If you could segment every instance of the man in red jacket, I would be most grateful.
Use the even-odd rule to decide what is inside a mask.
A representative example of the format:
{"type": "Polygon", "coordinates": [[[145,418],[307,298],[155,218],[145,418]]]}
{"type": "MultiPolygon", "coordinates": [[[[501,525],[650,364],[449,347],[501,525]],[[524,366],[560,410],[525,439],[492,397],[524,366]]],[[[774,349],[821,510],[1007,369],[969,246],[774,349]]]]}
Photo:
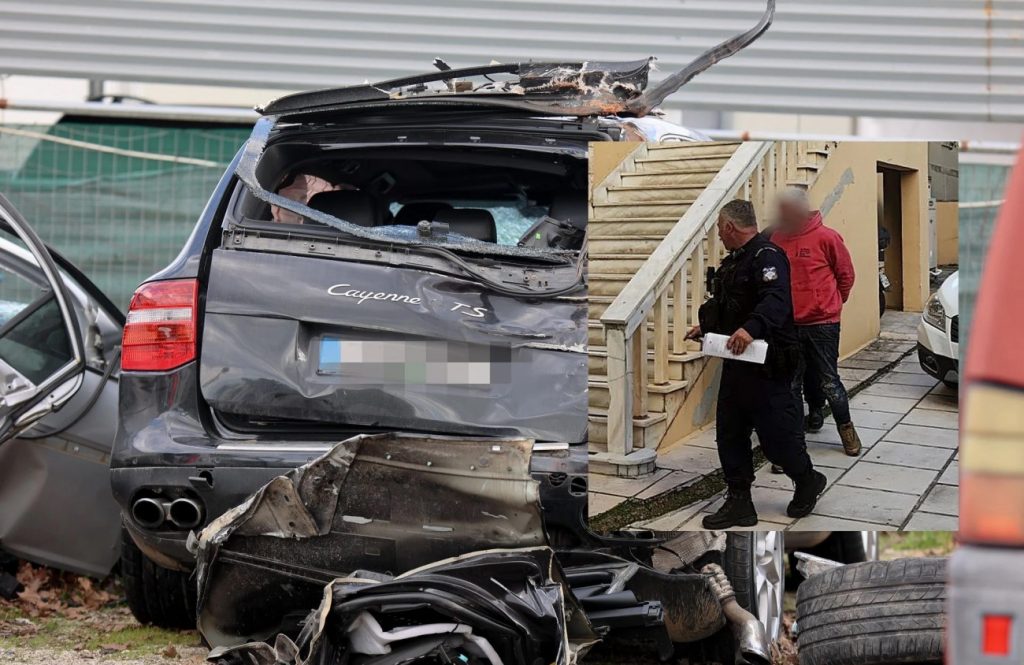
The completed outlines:
{"type": "Polygon", "coordinates": [[[811,432],[820,431],[824,423],[823,410],[826,400],[831,408],[845,452],[852,457],[860,454],[861,443],[851,419],[847,392],[840,379],[837,366],[839,348],[841,311],[853,287],[855,276],[851,257],[839,233],[823,224],[821,212],[810,208],[806,192],[797,188],[788,188],[778,198],[778,220],[770,239],[786,252],[791,266],[791,287],[795,322],[801,349],[801,366],[794,381],[794,390],[802,404],[804,392],[809,408],[805,429],[811,432]]]}

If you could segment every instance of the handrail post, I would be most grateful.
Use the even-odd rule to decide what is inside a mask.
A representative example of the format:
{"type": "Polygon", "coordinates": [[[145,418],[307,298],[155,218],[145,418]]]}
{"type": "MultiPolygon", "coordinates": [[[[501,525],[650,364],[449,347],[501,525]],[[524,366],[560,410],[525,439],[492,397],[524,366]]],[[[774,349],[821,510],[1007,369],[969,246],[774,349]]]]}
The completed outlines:
{"type": "Polygon", "coordinates": [[[672,286],[673,300],[673,323],[672,350],[674,354],[682,354],[686,352],[685,343],[685,335],[688,329],[687,324],[687,312],[686,301],[687,297],[686,282],[686,266],[675,273],[672,286]]]}
{"type": "Polygon", "coordinates": [[[632,416],[633,409],[632,368],[632,355],[626,340],[624,327],[609,325],[606,329],[607,370],[609,399],[607,414],[607,447],[610,454],[618,456],[624,456],[631,452],[633,447],[632,416]]]}
{"type": "MultiPolygon", "coordinates": [[[[667,289],[658,297],[654,311],[654,326],[653,333],[655,337],[654,381],[655,385],[666,385],[669,381],[669,332],[668,328],[669,314],[669,294],[667,289]]],[[[685,299],[681,306],[677,296],[674,307],[685,306],[685,299]]]]}
{"type": "Polygon", "coordinates": [[[647,362],[648,332],[645,320],[634,332],[633,336],[627,341],[631,346],[633,369],[632,400],[632,416],[638,418],[647,417],[647,391],[648,381],[647,362]]]}

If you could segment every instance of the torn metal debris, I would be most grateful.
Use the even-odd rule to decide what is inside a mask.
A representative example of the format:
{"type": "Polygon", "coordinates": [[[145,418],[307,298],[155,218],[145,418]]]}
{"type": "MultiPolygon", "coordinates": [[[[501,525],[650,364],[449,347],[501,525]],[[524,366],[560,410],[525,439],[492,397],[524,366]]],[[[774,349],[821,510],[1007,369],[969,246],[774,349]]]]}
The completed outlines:
{"type": "Polygon", "coordinates": [[[356,570],[369,570],[393,576],[454,556],[485,549],[542,546],[545,542],[537,482],[532,479],[529,466],[532,441],[525,439],[464,440],[445,437],[390,434],[355,437],[339,444],[326,455],[273,480],[239,506],[222,515],[201,532],[193,546],[198,560],[199,628],[205,639],[214,646],[271,638],[318,603],[325,585],[356,570]]]}
{"type": "Polygon", "coordinates": [[[213,522],[190,542],[198,560],[199,630],[212,647],[209,659],[223,665],[263,665],[350,662],[360,665],[399,665],[414,662],[514,665],[544,662],[571,665],[596,642],[640,633],[663,659],[673,654],[674,644],[706,639],[731,624],[741,647],[755,656],[768,647],[737,603],[722,569],[715,565],[726,547],[726,534],[709,532],[663,535],[647,532],[597,537],[570,549],[554,549],[548,541],[537,483],[530,475],[532,441],[525,439],[458,439],[428,436],[385,434],[349,438],[318,459],[273,480],[241,504],[213,522]]]}

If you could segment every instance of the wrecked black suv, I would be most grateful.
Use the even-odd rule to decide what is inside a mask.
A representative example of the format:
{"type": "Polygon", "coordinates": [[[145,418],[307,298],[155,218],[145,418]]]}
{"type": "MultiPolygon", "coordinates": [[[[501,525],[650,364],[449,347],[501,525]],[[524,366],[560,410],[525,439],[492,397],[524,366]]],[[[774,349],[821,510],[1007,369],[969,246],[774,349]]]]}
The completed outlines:
{"type": "MultiPolygon", "coordinates": [[[[123,567],[130,606],[140,620],[166,625],[194,625],[195,587],[187,538],[267,482],[355,436],[397,432],[432,438],[439,449],[454,440],[520,437],[533,441],[532,472],[539,481],[548,538],[572,546],[585,522],[587,391],[585,252],[586,248],[587,142],[642,137],[642,130],[606,114],[646,84],[648,61],[618,65],[497,65],[436,73],[367,86],[292,95],[272,102],[222,179],[178,259],[135,291],[124,327],[119,424],[111,459],[112,490],[125,518],[123,567]]],[[[402,489],[376,486],[358,489],[366,514],[385,520],[402,489]]]]}

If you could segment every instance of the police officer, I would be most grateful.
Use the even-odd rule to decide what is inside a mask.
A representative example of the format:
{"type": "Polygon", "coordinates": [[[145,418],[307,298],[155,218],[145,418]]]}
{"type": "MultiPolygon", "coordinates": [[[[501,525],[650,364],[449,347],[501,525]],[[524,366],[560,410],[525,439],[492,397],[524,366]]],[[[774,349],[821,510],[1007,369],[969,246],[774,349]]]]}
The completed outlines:
{"type": "Polygon", "coordinates": [[[717,512],[702,519],[704,528],[713,530],[756,525],[758,517],[750,495],[754,477],[751,433],[756,430],[763,452],[770,462],[780,465],[796,486],[786,514],[795,518],[809,514],[826,485],[826,477],[814,469],[805,448],[802,406],[798,404],[790,386],[798,358],[797,339],[794,326],[788,261],[784,252],[758,233],[754,209],[749,201],[733,200],[720,209],[717,232],[728,253],[709,284],[712,297],[700,307],[700,324],[689,331],[687,338],[697,338],[709,331],[730,336],[726,346],[733,354],[741,354],[754,339],[765,339],[768,344],[767,360],[763,365],[738,360],[724,359],[716,413],[717,447],[728,490],[725,502],[717,512]]]}

